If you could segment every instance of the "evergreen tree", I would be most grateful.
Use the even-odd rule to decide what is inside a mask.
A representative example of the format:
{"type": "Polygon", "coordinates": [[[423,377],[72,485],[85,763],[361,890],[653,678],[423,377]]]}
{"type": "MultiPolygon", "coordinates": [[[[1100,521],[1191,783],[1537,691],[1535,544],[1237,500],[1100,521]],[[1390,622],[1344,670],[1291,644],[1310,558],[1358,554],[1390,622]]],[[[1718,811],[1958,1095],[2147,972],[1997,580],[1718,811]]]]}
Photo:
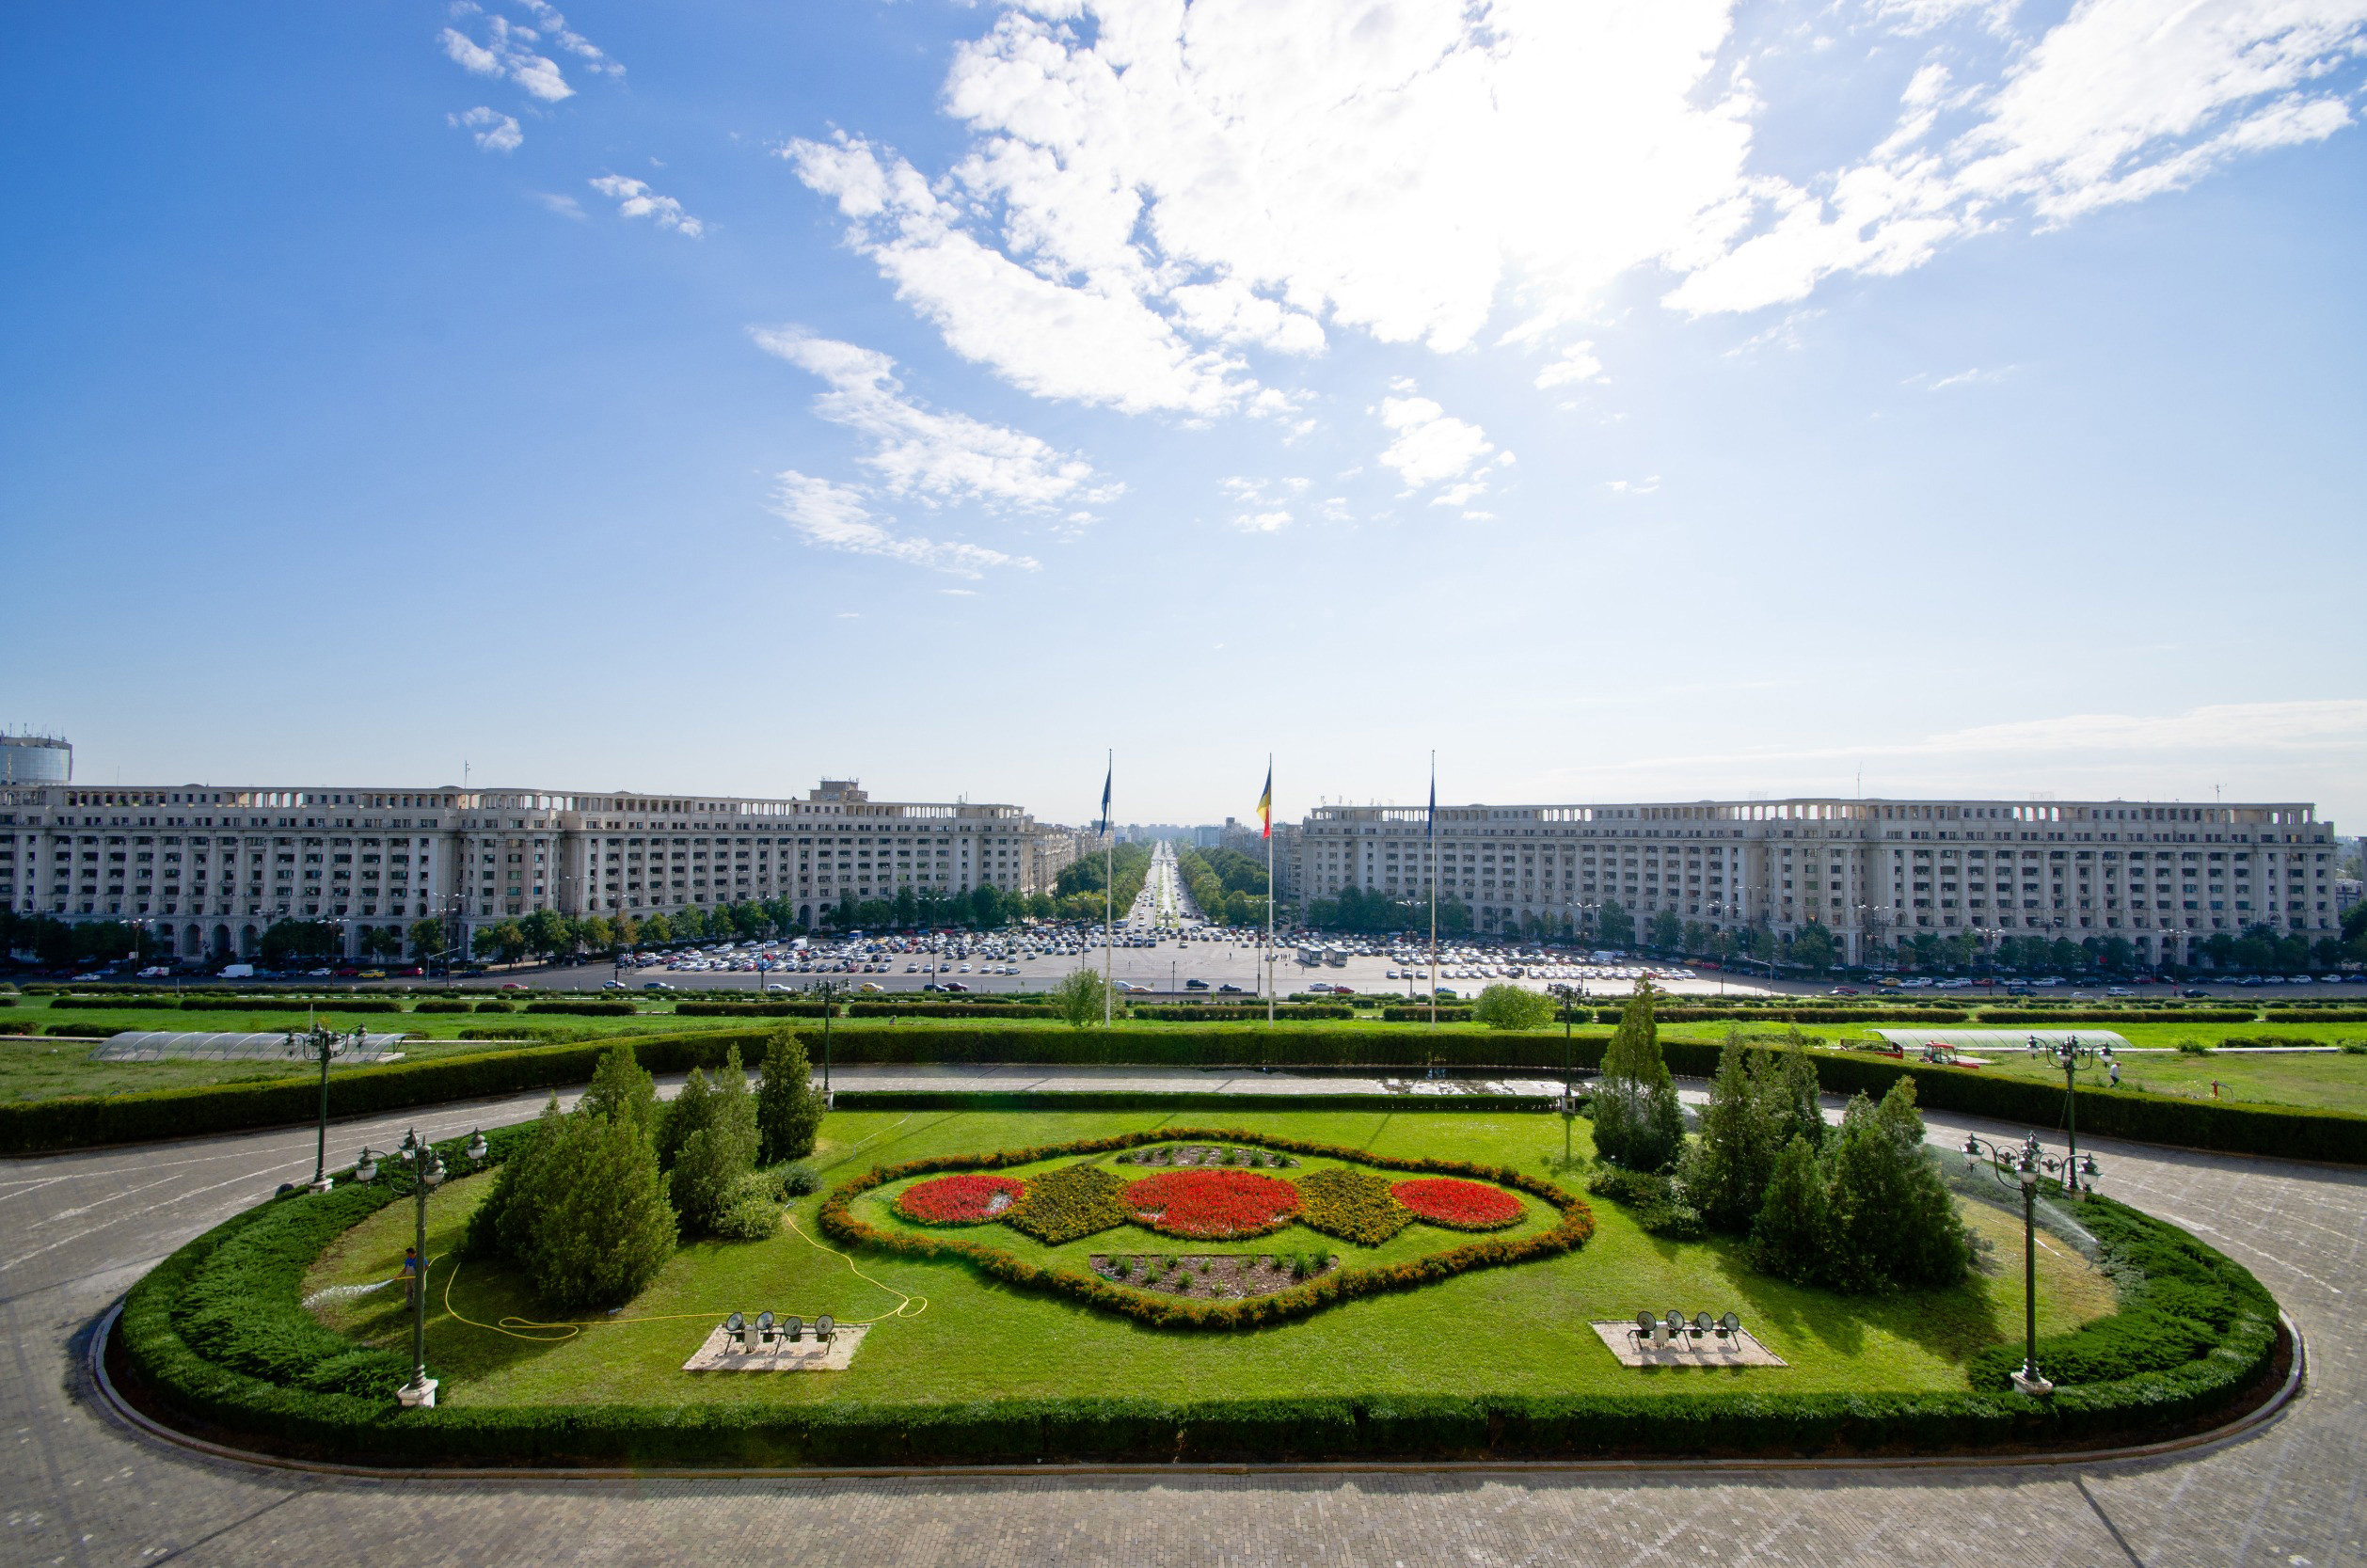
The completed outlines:
{"type": "Polygon", "coordinates": [[[1862,1093],[1851,1101],[1828,1156],[1829,1253],[1832,1280],[1842,1289],[1862,1291],[1949,1284],[1962,1277],[1966,1265],[1966,1245],[1961,1219],[1935,1164],[1923,1148],[1921,1119],[1914,1110],[1913,1081],[1901,1076],[1879,1107],[1862,1093]]]}
{"type": "Polygon", "coordinates": [[[673,1199],[685,1229],[699,1234],[715,1234],[755,1165],[760,1144],[755,1100],[749,1091],[736,1044],[701,1103],[702,1121],[687,1130],[676,1148],[671,1176],[673,1199]]]}
{"type": "Polygon", "coordinates": [[[653,1278],[675,1250],[676,1224],[652,1148],[627,1120],[579,1114],[562,1118],[550,1132],[532,1174],[536,1217],[523,1260],[540,1298],[562,1310],[613,1306],[632,1297],[653,1278]]]}
{"type": "Polygon", "coordinates": [[[1633,1169],[1650,1171],[1664,1168],[1680,1154],[1685,1140],[1682,1111],[1658,1043],[1652,990],[1648,981],[1639,980],[1606,1053],[1591,1103],[1595,1142],[1599,1155],[1633,1169]]]}
{"type": "Polygon", "coordinates": [[[1796,1028],[1793,1040],[1760,1079],[1760,1088],[1768,1103],[1764,1115],[1770,1124],[1770,1148],[1780,1149],[1795,1137],[1803,1138],[1813,1148],[1822,1148],[1827,1131],[1820,1108],[1819,1090],[1813,1062],[1800,1045],[1796,1028]]]}
{"type": "Polygon", "coordinates": [[[1776,1101],[1768,1085],[1779,1075],[1765,1051],[1746,1051],[1737,1035],[1729,1033],[1701,1116],[1699,1139],[1688,1146],[1680,1168],[1686,1197],[1711,1227],[1733,1232],[1748,1231],[1760,1209],[1782,1141],[1777,1137],[1776,1101]]]}
{"type": "Polygon", "coordinates": [[[823,1110],[821,1096],[810,1087],[810,1061],[801,1037],[786,1025],[773,1029],[768,1040],[757,1103],[761,1163],[768,1165],[803,1158],[812,1153],[823,1110]]]}
{"type": "Polygon", "coordinates": [[[1824,1280],[1830,1226],[1826,1201],[1825,1175],[1817,1152],[1804,1138],[1794,1137],[1776,1157],[1761,1207],[1752,1227],[1750,1247],[1754,1266],[1766,1273],[1802,1284],[1817,1284],[1824,1280]]]}
{"type": "Polygon", "coordinates": [[[653,1077],[639,1067],[631,1040],[621,1037],[600,1061],[577,1108],[584,1114],[622,1118],[635,1128],[644,1139],[654,1139],[659,1113],[653,1077]]]}
{"type": "Polygon", "coordinates": [[[654,1145],[661,1168],[671,1170],[677,1160],[680,1148],[691,1133],[706,1126],[711,1118],[708,1102],[713,1096],[704,1069],[692,1069],[681,1091],[662,1107],[658,1119],[654,1145]]]}
{"type": "Polygon", "coordinates": [[[504,1257],[516,1260],[524,1259],[526,1241],[537,1224],[532,1176],[538,1157],[551,1143],[554,1130],[564,1118],[555,1093],[549,1097],[535,1128],[523,1144],[498,1168],[492,1188],[470,1215],[464,1246],[470,1255],[504,1257]]]}

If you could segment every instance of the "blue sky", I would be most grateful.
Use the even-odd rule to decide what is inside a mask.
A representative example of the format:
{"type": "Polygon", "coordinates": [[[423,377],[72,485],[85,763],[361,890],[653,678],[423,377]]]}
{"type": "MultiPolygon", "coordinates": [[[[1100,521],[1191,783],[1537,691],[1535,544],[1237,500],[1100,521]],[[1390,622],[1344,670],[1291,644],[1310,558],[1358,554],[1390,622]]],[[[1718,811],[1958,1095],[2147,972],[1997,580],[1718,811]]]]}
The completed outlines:
{"type": "Polygon", "coordinates": [[[844,770],[892,797],[1016,800],[1055,819],[1089,816],[1114,745],[1121,818],[1247,816],[1270,749],[1284,815],[1329,799],[1420,800],[1433,746],[1444,800],[1578,800],[1812,792],[2311,799],[2352,828],[2367,811],[2367,659],[2361,654],[2367,0],[1876,0],[1827,5],[1399,3],[601,5],[59,7],[12,14],[0,61],[15,198],[0,244],[0,536],[9,586],[0,721],[64,728],[89,781],[448,782],[783,793],[844,770]]]}

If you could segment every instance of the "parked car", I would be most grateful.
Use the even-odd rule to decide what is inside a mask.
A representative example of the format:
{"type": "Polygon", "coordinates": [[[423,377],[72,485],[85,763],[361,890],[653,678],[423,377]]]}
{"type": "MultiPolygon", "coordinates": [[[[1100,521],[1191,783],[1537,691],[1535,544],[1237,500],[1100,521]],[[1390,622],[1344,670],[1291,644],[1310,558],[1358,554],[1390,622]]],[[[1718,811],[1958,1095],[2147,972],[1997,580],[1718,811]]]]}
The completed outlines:
{"type": "Polygon", "coordinates": [[[1186,990],[1207,990],[1211,989],[1208,982],[1203,979],[1194,977],[1186,979],[1184,984],[1186,990]]]}
{"type": "Polygon", "coordinates": [[[654,980],[643,983],[642,989],[645,991],[669,991],[675,989],[670,984],[658,980],[654,980]]]}
{"type": "Polygon", "coordinates": [[[1232,983],[1223,983],[1216,988],[1219,993],[1226,993],[1240,994],[1244,993],[1244,988],[1232,983]]]}
{"type": "Polygon", "coordinates": [[[2207,997],[2209,993],[2202,988],[2195,987],[2188,987],[2181,990],[2178,994],[2183,998],[2195,999],[2200,999],[2207,997]]]}

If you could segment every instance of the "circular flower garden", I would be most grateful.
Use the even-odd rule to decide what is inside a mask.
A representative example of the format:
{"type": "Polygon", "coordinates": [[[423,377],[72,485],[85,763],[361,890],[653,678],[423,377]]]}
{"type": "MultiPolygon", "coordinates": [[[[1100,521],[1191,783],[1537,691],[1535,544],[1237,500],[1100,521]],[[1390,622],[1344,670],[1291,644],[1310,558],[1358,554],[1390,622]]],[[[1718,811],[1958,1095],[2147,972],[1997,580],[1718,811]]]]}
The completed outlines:
{"type": "Polygon", "coordinates": [[[897,1209],[903,1217],[925,1225],[965,1225],[985,1223],[1002,1218],[1025,1196],[1026,1184],[1015,1179],[988,1175],[952,1175],[920,1182],[905,1190],[897,1199],[897,1209]]]}
{"type": "Polygon", "coordinates": [[[1444,1227],[1469,1230],[1497,1229],[1518,1222],[1525,1209],[1517,1198],[1503,1190],[1474,1181],[1451,1178],[1422,1178],[1395,1182],[1390,1189],[1391,1196],[1420,1219],[1444,1227]]]}
{"type": "Polygon", "coordinates": [[[1299,1206],[1299,1191],[1288,1180],[1237,1169],[1180,1169],[1132,1181],[1124,1190],[1123,1202],[1136,1222],[1159,1232],[1192,1239],[1246,1238],[1272,1233],[1290,1224],[1299,1206]]]}

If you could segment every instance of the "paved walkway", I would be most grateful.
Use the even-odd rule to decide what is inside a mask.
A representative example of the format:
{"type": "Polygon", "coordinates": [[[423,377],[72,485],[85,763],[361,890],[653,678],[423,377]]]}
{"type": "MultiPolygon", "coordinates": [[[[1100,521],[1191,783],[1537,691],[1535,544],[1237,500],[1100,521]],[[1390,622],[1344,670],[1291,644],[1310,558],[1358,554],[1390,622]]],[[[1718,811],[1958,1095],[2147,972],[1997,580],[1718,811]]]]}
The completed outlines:
{"type": "MultiPolygon", "coordinates": [[[[102,1308],[172,1246],[311,1169],[311,1135],[286,1131],[0,1164],[0,1419],[16,1455],[0,1476],[0,1562],[95,1564],[557,1563],[1051,1564],[1129,1561],[1396,1568],[1423,1564],[1789,1564],[1920,1568],[1920,1564],[2311,1568],[2367,1562],[2367,1353],[2353,1316],[2367,1289],[2367,1172],[2153,1149],[2095,1139],[2112,1191],[2191,1228],[2258,1271],[2306,1329],[2312,1360],[2309,1393],[2258,1434],[2192,1458],[2048,1470],[1735,1475],[1674,1464],[1654,1474],[1264,1476],[572,1483],[365,1482],[261,1472],[202,1460],[126,1434],[91,1405],[78,1370],[82,1337],[102,1308]]],[[[361,1142],[389,1143],[412,1118],[437,1138],[532,1115],[542,1097],[520,1096],[335,1127],[331,1153],[342,1164],[361,1142]]],[[[868,1068],[839,1074],[841,1085],[965,1083],[1008,1087],[1003,1074],[868,1068]]],[[[1102,1072],[1031,1074],[1043,1086],[1107,1086],[1102,1072]]],[[[1372,1087],[1379,1080],[1284,1079],[1310,1088],[1372,1087]]],[[[1934,1141],[1961,1140],[1964,1120],[1933,1116],[1934,1141]]],[[[1132,1073],[1129,1078],[1199,1086],[1211,1075],[1132,1073]]],[[[1271,1092],[1282,1075],[1248,1074],[1242,1086],[1271,1092]]]]}

